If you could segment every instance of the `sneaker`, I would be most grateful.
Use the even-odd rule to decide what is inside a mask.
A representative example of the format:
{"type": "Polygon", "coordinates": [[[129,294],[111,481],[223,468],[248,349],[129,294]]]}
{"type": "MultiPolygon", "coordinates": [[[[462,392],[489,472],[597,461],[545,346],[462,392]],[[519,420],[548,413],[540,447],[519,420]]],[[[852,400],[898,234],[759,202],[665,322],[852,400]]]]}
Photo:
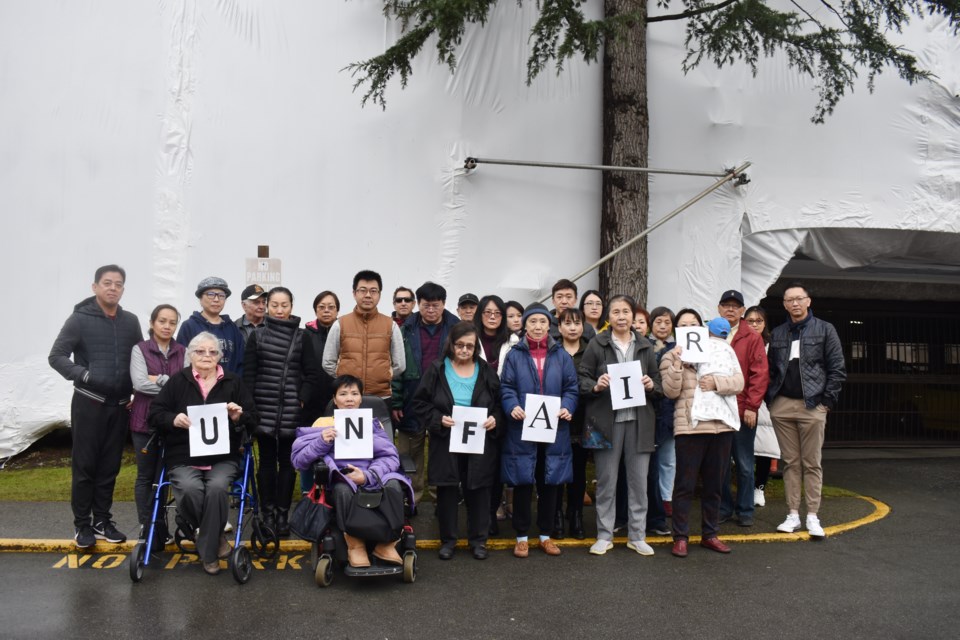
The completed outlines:
{"type": "Polygon", "coordinates": [[[75,543],[77,548],[84,549],[94,546],[96,543],[96,539],[93,528],[88,524],[82,525],[75,530],[75,543]]]}
{"type": "Polygon", "coordinates": [[[614,545],[611,541],[602,539],[597,539],[589,549],[589,553],[595,555],[604,555],[608,551],[614,547],[614,545]]]}
{"type": "Polygon", "coordinates": [[[647,528],[647,533],[662,536],[668,536],[672,534],[672,530],[665,525],[654,525],[647,528]]]}
{"type": "Polygon", "coordinates": [[[821,525],[817,515],[808,514],[806,518],[806,528],[810,536],[816,538],[825,538],[825,533],[821,525]]]}
{"type": "Polygon", "coordinates": [[[761,507],[765,506],[764,488],[756,488],[754,492],[754,504],[761,507]]]}
{"type": "Polygon", "coordinates": [[[223,528],[224,533],[229,533],[233,531],[234,530],[232,525],[229,521],[225,523],[224,530],[223,528]]]}
{"type": "Polygon", "coordinates": [[[642,556],[650,556],[654,555],[654,551],[652,547],[643,540],[638,540],[634,541],[627,541],[626,547],[635,551],[642,556]]]}
{"type": "Polygon", "coordinates": [[[104,540],[113,543],[119,543],[126,542],[127,538],[123,533],[116,529],[114,521],[99,521],[93,526],[92,530],[96,538],[104,540]]]}
{"type": "Polygon", "coordinates": [[[777,531],[791,533],[801,529],[801,522],[798,514],[789,514],[785,520],[777,527],[777,531]]]}

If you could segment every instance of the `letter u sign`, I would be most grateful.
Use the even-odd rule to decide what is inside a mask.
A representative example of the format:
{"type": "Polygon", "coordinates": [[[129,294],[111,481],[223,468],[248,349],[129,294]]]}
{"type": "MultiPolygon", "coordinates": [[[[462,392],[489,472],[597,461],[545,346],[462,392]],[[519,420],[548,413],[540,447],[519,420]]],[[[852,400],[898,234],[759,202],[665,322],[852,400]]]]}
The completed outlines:
{"type": "Polygon", "coordinates": [[[207,433],[207,418],[200,418],[200,433],[203,443],[209,445],[215,444],[219,440],[218,425],[218,419],[214,417],[209,420],[212,422],[212,430],[213,434],[210,438],[207,433]]]}

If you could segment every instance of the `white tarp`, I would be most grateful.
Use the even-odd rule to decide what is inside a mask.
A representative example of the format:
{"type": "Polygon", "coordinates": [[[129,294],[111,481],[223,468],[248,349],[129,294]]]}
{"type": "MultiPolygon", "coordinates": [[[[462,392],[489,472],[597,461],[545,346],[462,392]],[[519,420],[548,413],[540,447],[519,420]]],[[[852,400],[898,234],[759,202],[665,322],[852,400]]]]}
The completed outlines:
{"type": "MultiPolygon", "coordinates": [[[[87,296],[95,267],[115,261],[129,270],[123,305],[145,320],[154,304],[172,301],[185,315],[198,307],[192,290],[203,276],[222,275],[237,293],[243,286],[244,262],[263,243],[283,262],[283,283],[297,295],[294,312],[309,320],[311,299],[321,289],[332,288],[351,309],[350,278],[360,268],[378,269],[385,277],[384,312],[393,288],[434,279],[446,286],[453,301],[465,291],[530,301],[598,257],[600,176],[593,172],[484,166],[468,176],[461,169],[466,155],[597,164],[601,157],[601,68],[572,62],[559,78],[550,71],[528,88],[524,81],[533,8],[502,1],[487,29],[467,31],[456,75],[435,64],[428,44],[407,90],[390,89],[387,110],[360,106],[345,65],[379,53],[398,33],[377,1],[264,3],[252,0],[69,3],[40,0],[0,4],[0,198],[7,291],[14,308],[0,319],[0,458],[22,450],[46,424],[69,419],[70,385],[47,367],[48,348],[75,303],[87,296]]],[[[665,226],[650,241],[650,304],[691,305],[710,311],[720,290],[738,285],[755,302],[813,228],[958,230],[960,122],[958,118],[958,44],[942,24],[927,21],[904,36],[939,79],[911,88],[887,73],[871,97],[862,89],[842,102],[825,126],[809,124],[815,96],[780,60],[765,62],[757,79],[744,69],[680,72],[682,25],[658,24],[650,30],[651,167],[721,169],[750,159],[752,185],[724,188],[665,226]]],[[[652,180],[651,222],[702,189],[710,180],[659,176],[652,180]]],[[[235,317],[241,309],[235,296],[226,307],[235,317]]]]}

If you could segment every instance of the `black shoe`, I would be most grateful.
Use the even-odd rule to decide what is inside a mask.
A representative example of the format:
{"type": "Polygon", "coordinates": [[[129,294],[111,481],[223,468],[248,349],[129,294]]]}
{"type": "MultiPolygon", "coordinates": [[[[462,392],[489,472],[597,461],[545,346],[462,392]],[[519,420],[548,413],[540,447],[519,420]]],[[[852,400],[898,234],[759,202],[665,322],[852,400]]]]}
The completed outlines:
{"type": "Polygon", "coordinates": [[[275,532],[277,531],[277,523],[273,507],[264,507],[261,512],[261,520],[264,526],[275,532]]]}
{"type": "Polygon", "coordinates": [[[499,536],[500,532],[499,524],[495,518],[491,520],[488,530],[488,536],[493,537],[499,536]]]}
{"type": "Polygon", "coordinates": [[[745,527],[752,527],[754,523],[753,517],[749,516],[740,516],[737,521],[738,526],[745,527]]]}
{"type": "Polygon", "coordinates": [[[92,530],[96,538],[104,540],[113,543],[119,543],[126,542],[127,538],[123,533],[117,530],[113,521],[105,520],[94,524],[92,530]]]}
{"type": "Polygon", "coordinates": [[[454,554],[454,546],[450,545],[444,545],[439,549],[438,556],[441,560],[449,560],[453,558],[454,554]]]}
{"type": "Polygon", "coordinates": [[[555,514],[553,532],[551,537],[554,539],[561,540],[565,538],[564,528],[565,524],[562,510],[557,510],[555,514]]]}
{"type": "Polygon", "coordinates": [[[583,522],[582,512],[578,511],[572,514],[570,518],[570,523],[569,532],[572,537],[579,540],[585,539],[585,532],[583,522]]]}
{"type": "Polygon", "coordinates": [[[277,512],[276,517],[276,532],[279,537],[290,537],[290,529],[288,521],[287,510],[282,510],[277,512]]]}
{"type": "Polygon", "coordinates": [[[75,543],[77,548],[82,549],[86,549],[95,545],[96,543],[96,538],[93,528],[88,524],[79,526],[75,531],[75,543]]]}
{"type": "Polygon", "coordinates": [[[718,520],[718,524],[723,524],[731,520],[733,516],[732,514],[720,514],[718,520]]]}
{"type": "Polygon", "coordinates": [[[664,523],[659,525],[651,525],[647,527],[646,532],[650,534],[665,536],[671,535],[672,531],[664,523]]]}
{"type": "Polygon", "coordinates": [[[485,545],[477,545],[472,548],[472,552],[475,559],[480,560],[484,560],[488,558],[488,551],[485,545]]]}

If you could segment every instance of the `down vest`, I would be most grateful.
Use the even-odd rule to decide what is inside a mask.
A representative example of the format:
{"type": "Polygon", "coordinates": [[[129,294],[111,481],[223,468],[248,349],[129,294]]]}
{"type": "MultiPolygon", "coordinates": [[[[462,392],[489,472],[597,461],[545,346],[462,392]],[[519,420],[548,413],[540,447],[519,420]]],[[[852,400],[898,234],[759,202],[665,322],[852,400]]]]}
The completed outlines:
{"type": "MultiPolygon", "coordinates": [[[[511,486],[534,484],[538,442],[522,441],[522,421],[510,418],[510,413],[516,405],[524,408],[527,394],[561,396],[561,406],[574,415],[578,404],[578,380],[572,357],[550,337],[548,343],[542,385],[526,339],[522,339],[508,352],[501,380],[501,404],[507,420],[507,431],[501,454],[501,469],[502,481],[511,486]]],[[[572,452],[568,422],[560,420],[555,442],[546,446],[545,467],[545,484],[556,485],[572,482],[572,452]]]]}
{"type": "Polygon", "coordinates": [[[296,429],[301,426],[301,409],[299,395],[301,383],[301,367],[303,332],[299,327],[300,317],[292,316],[286,320],[266,317],[264,328],[253,333],[249,344],[245,346],[243,373],[245,385],[252,390],[261,421],[256,428],[256,434],[291,439],[296,436],[296,429]]]}
{"type": "MultiPolygon", "coordinates": [[[[720,420],[699,421],[695,429],[692,425],[691,412],[695,390],[697,386],[697,372],[694,366],[681,362],[675,351],[671,350],[663,355],[660,365],[660,372],[664,394],[669,398],[676,400],[674,415],[674,435],[711,435],[735,430],[720,420]]],[[[744,383],[742,372],[731,376],[714,376],[717,386],[717,392],[722,395],[737,395],[743,390],[744,383]]]]}
{"type": "Polygon", "coordinates": [[[97,401],[115,404],[126,403],[133,389],[130,374],[130,357],[133,346],[142,341],[142,334],[137,316],[118,307],[115,319],[108,318],[93,296],[77,304],[72,315],[65,322],[50,351],[48,361],[51,366],[66,379],[74,382],[76,391],[97,401]]]}

